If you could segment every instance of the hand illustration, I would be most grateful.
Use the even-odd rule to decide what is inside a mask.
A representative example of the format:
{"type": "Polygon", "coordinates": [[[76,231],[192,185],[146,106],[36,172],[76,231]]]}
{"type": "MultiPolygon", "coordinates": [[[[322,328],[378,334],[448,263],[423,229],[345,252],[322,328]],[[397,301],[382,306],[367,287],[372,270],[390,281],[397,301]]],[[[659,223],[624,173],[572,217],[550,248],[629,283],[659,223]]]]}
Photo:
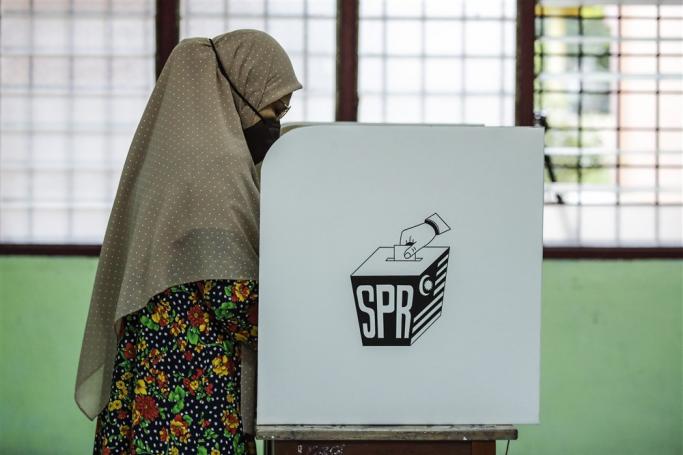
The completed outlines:
{"type": "Polygon", "coordinates": [[[435,238],[436,234],[434,227],[425,222],[405,229],[401,232],[399,245],[412,245],[404,251],[404,258],[408,259],[415,255],[419,250],[426,246],[435,238]]]}

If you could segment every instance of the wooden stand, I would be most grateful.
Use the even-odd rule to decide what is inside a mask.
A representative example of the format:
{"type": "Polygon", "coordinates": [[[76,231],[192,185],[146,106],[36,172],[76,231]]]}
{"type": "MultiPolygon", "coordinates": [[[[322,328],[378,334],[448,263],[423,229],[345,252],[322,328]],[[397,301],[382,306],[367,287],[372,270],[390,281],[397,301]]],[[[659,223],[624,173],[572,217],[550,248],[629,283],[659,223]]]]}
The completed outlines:
{"type": "Polygon", "coordinates": [[[516,440],[518,432],[514,426],[464,425],[336,425],[257,425],[255,438],[265,440],[265,455],[496,455],[496,440],[516,440]]]}

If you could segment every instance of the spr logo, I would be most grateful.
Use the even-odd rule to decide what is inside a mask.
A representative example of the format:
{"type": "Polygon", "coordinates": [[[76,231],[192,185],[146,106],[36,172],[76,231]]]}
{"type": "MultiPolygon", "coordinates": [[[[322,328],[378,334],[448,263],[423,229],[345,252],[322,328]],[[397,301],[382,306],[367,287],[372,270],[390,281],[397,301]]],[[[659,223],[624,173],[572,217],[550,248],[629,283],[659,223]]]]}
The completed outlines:
{"type": "Polygon", "coordinates": [[[351,279],[361,339],[364,346],[398,346],[411,345],[427,331],[440,316],[443,304],[450,247],[440,246],[428,246],[436,236],[451,229],[438,214],[434,213],[422,223],[403,230],[399,244],[389,247],[379,247],[352,273],[351,279]]]}

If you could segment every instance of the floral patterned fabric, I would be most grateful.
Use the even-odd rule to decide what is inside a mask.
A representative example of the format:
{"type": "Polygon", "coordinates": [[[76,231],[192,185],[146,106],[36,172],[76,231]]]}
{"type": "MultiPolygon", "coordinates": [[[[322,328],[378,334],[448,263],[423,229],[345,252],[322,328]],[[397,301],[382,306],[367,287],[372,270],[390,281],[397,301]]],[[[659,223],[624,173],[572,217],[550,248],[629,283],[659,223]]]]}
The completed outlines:
{"type": "Polygon", "coordinates": [[[243,434],[240,413],[240,341],[256,346],[257,340],[258,288],[256,280],[210,279],[174,286],[153,297],[146,307],[125,317],[118,344],[109,402],[99,415],[94,447],[94,454],[221,454],[256,455],[254,436],[243,434]]]}

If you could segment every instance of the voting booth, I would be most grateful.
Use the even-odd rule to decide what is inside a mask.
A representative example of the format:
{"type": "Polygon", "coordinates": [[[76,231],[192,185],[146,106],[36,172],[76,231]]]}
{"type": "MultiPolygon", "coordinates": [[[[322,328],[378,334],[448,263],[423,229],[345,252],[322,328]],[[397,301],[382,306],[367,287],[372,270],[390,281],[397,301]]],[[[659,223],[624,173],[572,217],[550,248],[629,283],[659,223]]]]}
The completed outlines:
{"type": "MultiPolygon", "coordinates": [[[[399,445],[407,441],[491,441],[516,438],[515,424],[539,423],[540,333],[543,196],[543,131],[537,128],[339,123],[298,126],[285,133],[270,149],[261,169],[259,344],[257,398],[257,438],[283,441],[276,453],[364,453],[355,443],[377,441],[399,445]],[[317,451],[302,446],[302,441],[316,441],[317,451]]],[[[436,447],[426,448],[424,453],[442,453],[436,447]]]]}

